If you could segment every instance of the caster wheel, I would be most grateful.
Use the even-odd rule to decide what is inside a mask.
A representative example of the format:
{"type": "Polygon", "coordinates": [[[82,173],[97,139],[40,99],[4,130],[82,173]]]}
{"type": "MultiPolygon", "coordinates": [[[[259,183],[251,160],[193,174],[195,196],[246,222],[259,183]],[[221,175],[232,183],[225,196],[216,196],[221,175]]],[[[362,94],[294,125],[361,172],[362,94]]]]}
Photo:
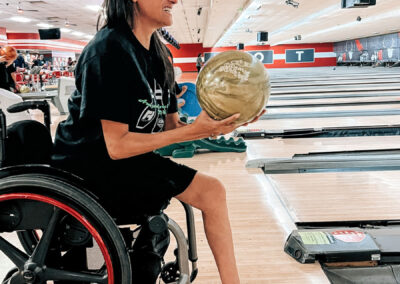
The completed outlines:
{"type": "Polygon", "coordinates": [[[169,262],[163,266],[161,274],[161,279],[166,283],[171,283],[176,282],[179,280],[180,274],[179,268],[177,262],[169,262]]]}

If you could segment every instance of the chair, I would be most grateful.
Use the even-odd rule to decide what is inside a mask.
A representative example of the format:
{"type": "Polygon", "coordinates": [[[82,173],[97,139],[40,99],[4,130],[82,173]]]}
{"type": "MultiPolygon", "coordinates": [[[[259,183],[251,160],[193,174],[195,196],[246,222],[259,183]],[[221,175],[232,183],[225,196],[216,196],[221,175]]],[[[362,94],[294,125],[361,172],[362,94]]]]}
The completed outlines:
{"type": "MultiPolygon", "coordinates": [[[[46,126],[36,121],[30,120],[19,121],[6,128],[6,117],[0,109],[0,232],[16,232],[25,252],[21,251],[0,235],[0,249],[17,267],[9,272],[3,283],[45,283],[50,280],[56,283],[87,283],[128,284],[132,283],[131,261],[127,251],[130,247],[126,242],[120,226],[125,224],[118,223],[101,205],[101,201],[89,190],[91,186],[88,182],[73,174],[53,167],[49,165],[52,148],[52,140],[49,130],[51,120],[46,120],[46,126]]],[[[168,228],[174,235],[178,247],[175,252],[178,260],[166,264],[163,268],[161,276],[165,283],[191,283],[197,275],[196,263],[197,259],[193,212],[190,206],[183,204],[187,216],[188,240],[179,226],[162,212],[154,216],[133,216],[132,220],[137,220],[142,229],[158,233],[168,228]],[[189,267],[189,258],[192,264],[191,273],[189,267]]],[[[44,102],[24,102],[8,108],[8,113],[23,111],[36,105],[44,112],[50,111],[43,106],[44,102]]],[[[50,113],[44,114],[49,117],[50,113]]]]}
{"type": "Polygon", "coordinates": [[[61,71],[53,71],[52,75],[54,79],[55,78],[57,79],[61,77],[61,71]]]}
{"type": "Polygon", "coordinates": [[[16,73],[16,79],[15,79],[17,84],[20,85],[25,85],[28,83],[25,80],[25,76],[21,73],[16,73]]]}

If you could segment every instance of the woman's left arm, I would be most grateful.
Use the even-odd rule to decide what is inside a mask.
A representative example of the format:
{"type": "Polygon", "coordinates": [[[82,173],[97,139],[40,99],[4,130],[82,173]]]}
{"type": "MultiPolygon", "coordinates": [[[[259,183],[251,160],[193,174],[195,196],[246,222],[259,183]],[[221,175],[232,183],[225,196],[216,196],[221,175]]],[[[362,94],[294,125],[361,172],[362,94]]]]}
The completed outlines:
{"type": "Polygon", "coordinates": [[[174,112],[176,113],[171,113],[167,114],[166,119],[166,123],[165,130],[170,130],[178,128],[186,125],[186,123],[185,123],[180,120],[178,112],[174,112]]]}

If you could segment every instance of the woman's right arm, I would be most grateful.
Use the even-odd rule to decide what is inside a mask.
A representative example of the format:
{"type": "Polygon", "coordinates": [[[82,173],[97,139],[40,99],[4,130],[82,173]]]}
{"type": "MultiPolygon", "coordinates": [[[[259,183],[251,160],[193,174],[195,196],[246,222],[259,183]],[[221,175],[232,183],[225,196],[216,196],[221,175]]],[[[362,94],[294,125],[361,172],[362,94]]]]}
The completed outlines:
{"type": "Polygon", "coordinates": [[[239,126],[235,122],[239,117],[239,113],[220,121],[213,120],[203,110],[194,123],[170,130],[162,132],[149,134],[143,133],[129,132],[127,124],[117,122],[108,120],[101,120],[102,127],[108,153],[111,159],[118,160],[146,153],[163,147],[175,143],[200,139],[216,135],[230,133],[239,126]]]}

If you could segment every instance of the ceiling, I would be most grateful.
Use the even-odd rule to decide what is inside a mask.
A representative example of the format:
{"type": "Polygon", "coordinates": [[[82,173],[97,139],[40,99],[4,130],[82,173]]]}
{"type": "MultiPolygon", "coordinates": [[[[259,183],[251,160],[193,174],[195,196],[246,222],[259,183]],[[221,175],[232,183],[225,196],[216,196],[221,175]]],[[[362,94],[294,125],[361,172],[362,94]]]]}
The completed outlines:
{"type": "MultiPolygon", "coordinates": [[[[296,0],[299,4],[298,8],[286,4],[286,0],[179,0],[174,9],[174,25],[166,29],[181,43],[203,43],[204,47],[221,46],[229,46],[241,43],[248,45],[257,45],[257,31],[265,31],[269,33],[269,40],[267,44],[274,45],[286,43],[301,43],[334,42],[363,37],[396,32],[400,32],[400,0],[377,0],[376,6],[354,9],[340,9],[340,0],[296,0]],[[301,41],[293,40],[296,35],[301,35],[301,41]],[[357,17],[361,17],[361,21],[357,21],[357,17]]],[[[0,0],[0,27],[6,27],[8,32],[37,32],[38,24],[50,24],[56,27],[65,27],[67,21],[70,25],[67,29],[84,34],[62,33],[66,37],[79,40],[88,40],[96,31],[97,10],[89,5],[100,5],[103,0],[33,0],[29,1],[7,0],[0,0]],[[15,22],[9,19],[16,16],[25,17],[32,20],[27,23],[15,22]],[[18,13],[18,6],[24,13],[18,13]]]]}

